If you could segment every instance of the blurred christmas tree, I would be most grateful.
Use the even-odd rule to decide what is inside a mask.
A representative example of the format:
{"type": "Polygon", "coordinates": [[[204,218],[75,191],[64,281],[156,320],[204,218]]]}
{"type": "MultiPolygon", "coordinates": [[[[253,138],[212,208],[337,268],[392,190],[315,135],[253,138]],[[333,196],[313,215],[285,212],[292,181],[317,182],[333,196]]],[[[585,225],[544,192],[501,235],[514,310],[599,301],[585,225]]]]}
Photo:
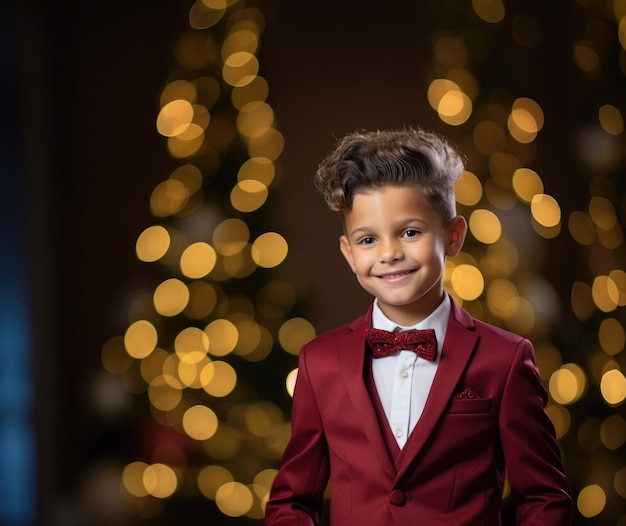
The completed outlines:
{"type": "Polygon", "coordinates": [[[574,493],[577,525],[592,519],[595,524],[625,525],[626,461],[623,448],[626,441],[624,356],[626,313],[626,258],[623,227],[626,222],[626,148],[624,125],[626,106],[626,2],[583,0],[567,5],[486,0],[448,3],[432,37],[434,56],[428,93],[429,102],[469,160],[468,171],[460,181],[457,193],[461,213],[469,217],[470,235],[463,253],[448,265],[448,287],[453,295],[478,317],[527,336],[535,343],[538,363],[551,398],[547,410],[555,426],[574,493]]]}
{"type": "Polygon", "coordinates": [[[202,501],[207,514],[260,520],[276,465],[291,430],[282,407],[287,407],[300,345],[315,335],[311,323],[294,315],[300,299],[298,290],[281,275],[281,266],[289,254],[286,239],[269,228],[267,209],[271,187],[280,176],[279,157],[284,146],[272,108],[267,104],[268,84],[259,74],[258,49],[264,25],[263,12],[241,0],[197,0],[189,12],[190,29],[181,36],[175,46],[176,65],[161,92],[156,126],[175,165],[168,177],[154,188],[149,203],[155,222],[138,235],[136,252],[156,286],[138,295],[129,313],[130,323],[124,335],[109,339],[101,353],[106,370],[121,375],[126,388],[137,395],[138,411],[137,446],[122,475],[124,488],[134,498],[139,517],[158,520],[175,517],[179,520],[191,513],[189,503],[202,501]]]}

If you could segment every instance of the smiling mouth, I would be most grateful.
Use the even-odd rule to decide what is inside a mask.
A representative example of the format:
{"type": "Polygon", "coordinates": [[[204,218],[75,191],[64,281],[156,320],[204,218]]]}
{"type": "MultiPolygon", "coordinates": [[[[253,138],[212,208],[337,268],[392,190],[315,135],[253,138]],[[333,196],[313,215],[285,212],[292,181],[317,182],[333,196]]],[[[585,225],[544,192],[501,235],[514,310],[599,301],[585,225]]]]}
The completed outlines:
{"type": "Polygon", "coordinates": [[[398,279],[406,276],[415,272],[415,270],[408,270],[406,271],[399,272],[384,274],[378,275],[375,277],[382,279],[387,279],[391,280],[394,279],[398,279]]]}

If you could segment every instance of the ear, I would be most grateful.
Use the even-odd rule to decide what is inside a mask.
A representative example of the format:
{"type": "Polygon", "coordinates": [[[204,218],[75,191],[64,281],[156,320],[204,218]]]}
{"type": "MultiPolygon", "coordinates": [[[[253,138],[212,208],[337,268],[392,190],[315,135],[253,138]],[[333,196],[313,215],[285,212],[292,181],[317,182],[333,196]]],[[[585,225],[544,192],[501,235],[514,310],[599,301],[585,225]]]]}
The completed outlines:
{"type": "Polygon", "coordinates": [[[340,240],[340,249],[344,257],[348,263],[353,272],[356,272],[350,243],[345,235],[341,235],[340,240]]]}
{"type": "Polygon", "coordinates": [[[448,236],[448,243],[446,249],[446,255],[449,257],[453,257],[457,255],[463,246],[467,231],[467,222],[463,216],[456,216],[448,226],[447,228],[448,236]]]}

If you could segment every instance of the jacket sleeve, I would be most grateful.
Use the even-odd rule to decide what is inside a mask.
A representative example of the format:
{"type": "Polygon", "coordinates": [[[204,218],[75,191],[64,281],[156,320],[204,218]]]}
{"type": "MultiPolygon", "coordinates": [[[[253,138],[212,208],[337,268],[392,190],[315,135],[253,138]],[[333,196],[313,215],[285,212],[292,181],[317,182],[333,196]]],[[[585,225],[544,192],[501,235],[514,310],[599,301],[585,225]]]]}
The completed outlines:
{"type": "Polygon", "coordinates": [[[291,422],[292,426],[292,434],[284,453],[279,471],[274,481],[269,499],[266,506],[265,526],[307,526],[319,524],[322,511],[325,490],[329,475],[329,455],[321,418],[310,379],[307,363],[307,346],[300,353],[298,374],[294,392],[291,422]]]}
{"type": "Polygon", "coordinates": [[[572,520],[572,499],[560,457],[560,452],[555,437],[553,425],[544,410],[547,398],[536,364],[532,344],[527,340],[520,340],[504,391],[501,408],[500,421],[500,432],[508,479],[511,487],[511,496],[518,526],[533,526],[548,525],[555,526],[569,526],[572,520]]]}

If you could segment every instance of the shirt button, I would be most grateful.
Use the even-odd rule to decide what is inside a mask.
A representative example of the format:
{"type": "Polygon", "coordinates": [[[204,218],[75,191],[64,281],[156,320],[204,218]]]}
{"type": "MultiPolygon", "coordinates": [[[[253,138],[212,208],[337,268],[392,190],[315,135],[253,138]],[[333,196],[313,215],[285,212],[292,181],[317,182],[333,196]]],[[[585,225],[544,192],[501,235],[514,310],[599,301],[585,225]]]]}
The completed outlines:
{"type": "Polygon", "coordinates": [[[406,369],[401,371],[401,377],[405,379],[408,378],[409,374],[409,373],[406,369]]]}
{"type": "Polygon", "coordinates": [[[403,432],[401,428],[396,428],[394,431],[395,436],[397,437],[401,437],[403,434],[403,432]]]}

